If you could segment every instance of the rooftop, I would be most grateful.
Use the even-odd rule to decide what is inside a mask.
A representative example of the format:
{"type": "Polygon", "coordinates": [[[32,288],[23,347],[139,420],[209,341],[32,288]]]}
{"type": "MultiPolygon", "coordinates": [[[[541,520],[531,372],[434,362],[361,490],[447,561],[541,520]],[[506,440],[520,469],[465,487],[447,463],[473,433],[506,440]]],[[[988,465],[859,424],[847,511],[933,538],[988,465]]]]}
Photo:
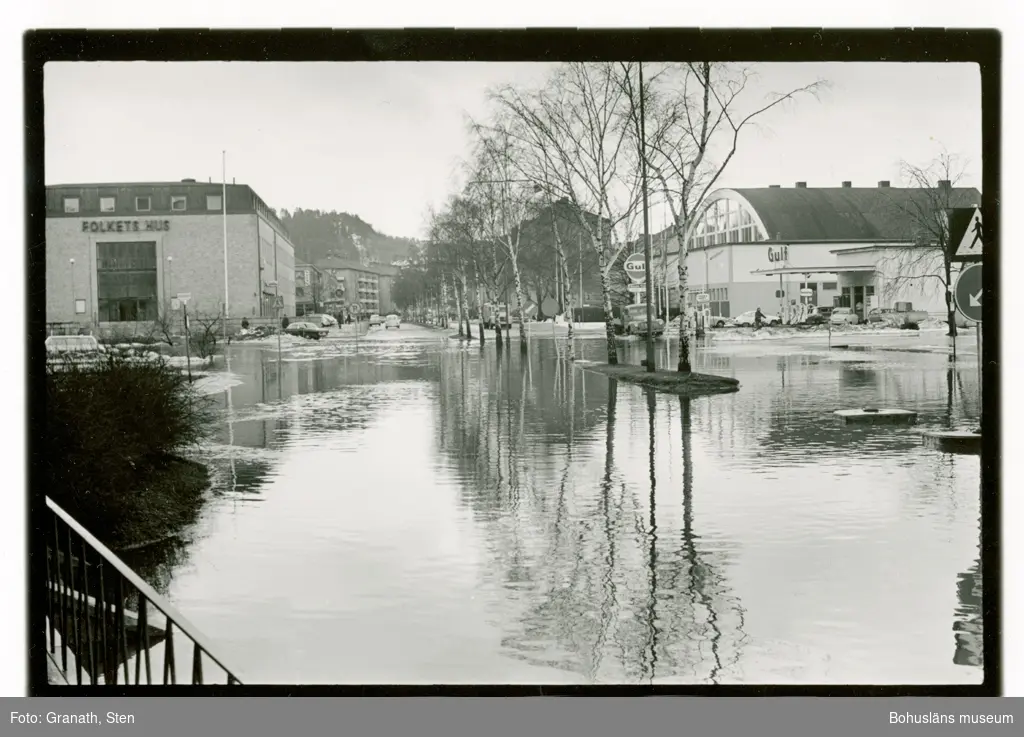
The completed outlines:
{"type": "MultiPolygon", "coordinates": [[[[223,182],[213,182],[212,180],[205,182],[187,178],[182,180],[172,181],[128,182],[103,182],[69,183],[50,184],[46,185],[47,189],[72,188],[78,188],[82,189],[98,187],[107,188],[114,188],[188,186],[219,187],[225,186],[223,182]]],[[[245,184],[239,184],[234,181],[226,186],[245,187],[252,188],[245,184]]]]}
{"type": "Polygon", "coordinates": [[[384,264],[364,264],[357,261],[332,257],[325,257],[316,261],[315,266],[319,269],[346,269],[388,276],[395,276],[398,272],[398,267],[384,264]]]}
{"type": "Polygon", "coordinates": [[[913,239],[915,226],[913,214],[946,207],[964,207],[980,205],[982,194],[975,188],[924,189],[920,188],[900,188],[881,185],[877,187],[855,187],[812,188],[799,186],[791,188],[774,187],[732,189],[750,203],[764,224],[770,240],[793,241],[896,241],[913,239]]]}
{"type": "Polygon", "coordinates": [[[228,214],[244,211],[256,211],[287,233],[287,229],[274,210],[256,192],[250,185],[242,183],[204,182],[188,178],[178,181],[148,182],[105,182],[46,184],[47,200],[47,217],[76,216],[116,217],[127,213],[120,210],[120,203],[114,211],[102,211],[99,207],[100,197],[122,194],[154,197],[152,209],[148,212],[174,215],[187,214],[183,211],[171,210],[169,196],[202,197],[204,191],[209,195],[215,195],[226,189],[228,214]],[[71,196],[82,198],[82,209],[73,213],[65,212],[62,205],[62,198],[71,196]]]}

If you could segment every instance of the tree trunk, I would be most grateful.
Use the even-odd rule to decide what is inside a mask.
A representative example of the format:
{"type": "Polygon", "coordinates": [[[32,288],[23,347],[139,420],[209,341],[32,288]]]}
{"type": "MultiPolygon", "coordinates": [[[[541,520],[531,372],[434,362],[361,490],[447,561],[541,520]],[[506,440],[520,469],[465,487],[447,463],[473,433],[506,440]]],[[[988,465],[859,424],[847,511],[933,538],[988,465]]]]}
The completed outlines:
{"type": "Polygon", "coordinates": [[[441,326],[444,328],[448,328],[448,298],[447,277],[442,276],[441,304],[439,307],[439,318],[441,326]]]}
{"type": "Polygon", "coordinates": [[[464,266],[462,267],[459,274],[461,295],[461,307],[462,311],[460,315],[460,321],[464,318],[466,329],[466,334],[467,340],[472,341],[473,338],[470,321],[470,310],[467,279],[464,266]]]}
{"type": "Polygon", "coordinates": [[[503,342],[502,327],[499,320],[497,319],[496,303],[492,302],[492,310],[494,313],[493,318],[493,327],[495,334],[496,346],[499,350],[503,348],[503,342]]]}
{"type": "MultiPolygon", "coordinates": [[[[528,343],[526,334],[525,323],[525,309],[521,276],[516,258],[512,258],[511,261],[513,272],[517,305],[519,313],[519,325],[520,347],[521,352],[527,352],[528,343]]],[[[510,320],[512,315],[509,315],[510,320]]]]}
{"type": "Polygon", "coordinates": [[[606,350],[609,365],[618,365],[617,346],[614,324],[614,316],[611,301],[610,283],[607,268],[607,256],[602,248],[599,257],[599,269],[602,291],[603,304],[605,316],[606,338],[606,350]]]}
{"type": "Polygon", "coordinates": [[[680,324],[679,329],[679,352],[677,368],[678,372],[687,373],[691,372],[689,337],[686,322],[686,314],[687,269],[685,263],[685,241],[683,237],[678,238],[680,244],[677,268],[678,278],[678,299],[680,324]]]}
{"type": "Polygon", "coordinates": [[[484,313],[484,306],[483,292],[480,279],[479,267],[474,262],[475,291],[477,298],[478,318],[478,327],[480,345],[483,346],[485,342],[484,313]]]}
{"type": "Polygon", "coordinates": [[[455,304],[458,327],[458,334],[459,338],[464,338],[464,328],[462,318],[462,301],[457,280],[453,280],[453,287],[456,305],[455,304]]]}
{"type": "MultiPolygon", "coordinates": [[[[498,317],[495,309],[500,298],[498,285],[499,273],[497,258],[497,252],[493,245],[491,246],[492,278],[490,284],[491,291],[490,295],[490,302],[492,306],[492,319],[498,317]]],[[[503,339],[501,326],[498,320],[494,319],[493,324],[496,342],[496,347],[500,350],[503,346],[503,339]]]]}
{"type": "Polygon", "coordinates": [[[957,332],[955,317],[955,308],[950,290],[952,284],[951,275],[951,262],[948,257],[944,259],[944,271],[945,275],[944,294],[946,304],[948,325],[947,336],[956,338],[957,332]]]}
{"type": "MultiPolygon", "coordinates": [[[[564,294],[563,298],[565,303],[563,306],[565,312],[568,316],[567,321],[568,330],[566,347],[567,351],[566,356],[569,361],[574,361],[575,357],[574,352],[574,333],[573,310],[573,302],[572,291],[566,286],[564,289],[564,294]]],[[[564,252],[563,244],[555,228],[555,242],[557,254],[561,269],[561,278],[563,285],[569,285],[569,274],[568,267],[564,252]]]]}

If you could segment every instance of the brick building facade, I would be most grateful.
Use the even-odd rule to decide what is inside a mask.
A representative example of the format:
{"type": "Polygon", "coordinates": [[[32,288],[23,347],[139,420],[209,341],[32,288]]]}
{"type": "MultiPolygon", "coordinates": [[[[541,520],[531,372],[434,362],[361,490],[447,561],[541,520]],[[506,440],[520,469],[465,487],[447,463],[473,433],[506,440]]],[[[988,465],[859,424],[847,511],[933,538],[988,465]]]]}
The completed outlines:
{"type": "Polygon", "coordinates": [[[351,309],[352,305],[358,304],[363,315],[377,314],[384,315],[395,310],[392,296],[394,279],[398,272],[398,268],[390,265],[368,264],[330,257],[316,261],[316,268],[323,274],[334,280],[336,293],[342,301],[341,308],[351,309]]]}
{"type": "Polygon", "coordinates": [[[151,322],[167,311],[175,294],[189,293],[189,312],[221,314],[225,303],[224,226],[227,222],[227,297],[229,318],[275,316],[275,294],[282,314],[295,315],[294,246],[278,217],[248,185],[227,184],[225,204],[223,185],[185,180],[175,183],[82,184],[48,186],[46,192],[46,273],[48,322],[78,322],[102,329],[151,322]]]}

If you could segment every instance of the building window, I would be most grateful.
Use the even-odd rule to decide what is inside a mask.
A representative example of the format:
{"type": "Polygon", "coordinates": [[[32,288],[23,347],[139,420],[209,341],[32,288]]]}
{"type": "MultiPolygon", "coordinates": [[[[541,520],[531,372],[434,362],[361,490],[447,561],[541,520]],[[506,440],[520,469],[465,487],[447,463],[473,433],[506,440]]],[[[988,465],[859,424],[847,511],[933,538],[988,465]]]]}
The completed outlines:
{"type": "Polygon", "coordinates": [[[222,208],[222,197],[219,195],[208,195],[206,199],[207,203],[207,210],[214,211],[220,211],[222,208]]]}
{"type": "Polygon", "coordinates": [[[100,322],[123,322],[149,321],[157,319],[157,273],[156,244],[152,242],[97,243],[97,299],[100,322]]]}
{"type": "Polygon", "coordinates": [[[80,211],[79,204],[79,197],[66,197],[63,199],[64,213],[77,213],[80,211]]]}
{"type": "Polygon", "coordinates": [[[112,196],[105,196],[100,198],[100,212],[113,212],[116,208],[116,197],[112,196]]]}
{"type": "Polygon", "coordinates": [[[833,291],[837,290],[838,286],[837,282],[822,282],[822,290],[827,291],[833,291]]]}
{"type": "Polygon", "coordinates": [[[151,211],[151,198],[148,196],[139,196],[135,198],[136,211],[141,212],[147,212],[151,211]]]}
{"type": "Polygon", "coordinates": [[[187,200],[186,196],[171,196],[171,211],[185,211],[187,206],[187,200]]]}

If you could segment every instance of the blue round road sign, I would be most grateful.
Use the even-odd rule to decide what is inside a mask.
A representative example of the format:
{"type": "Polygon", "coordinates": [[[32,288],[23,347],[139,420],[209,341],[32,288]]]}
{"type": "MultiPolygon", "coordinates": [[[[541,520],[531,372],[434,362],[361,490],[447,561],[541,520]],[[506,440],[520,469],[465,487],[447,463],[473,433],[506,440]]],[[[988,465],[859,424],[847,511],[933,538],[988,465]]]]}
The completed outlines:
{"type": "Polygon", "coordinates": [[[982,266],[974,263],[961,271],[954,286],[954,300],[958,311],[967,320],[980,323],[982,319],[982,266]]]}

